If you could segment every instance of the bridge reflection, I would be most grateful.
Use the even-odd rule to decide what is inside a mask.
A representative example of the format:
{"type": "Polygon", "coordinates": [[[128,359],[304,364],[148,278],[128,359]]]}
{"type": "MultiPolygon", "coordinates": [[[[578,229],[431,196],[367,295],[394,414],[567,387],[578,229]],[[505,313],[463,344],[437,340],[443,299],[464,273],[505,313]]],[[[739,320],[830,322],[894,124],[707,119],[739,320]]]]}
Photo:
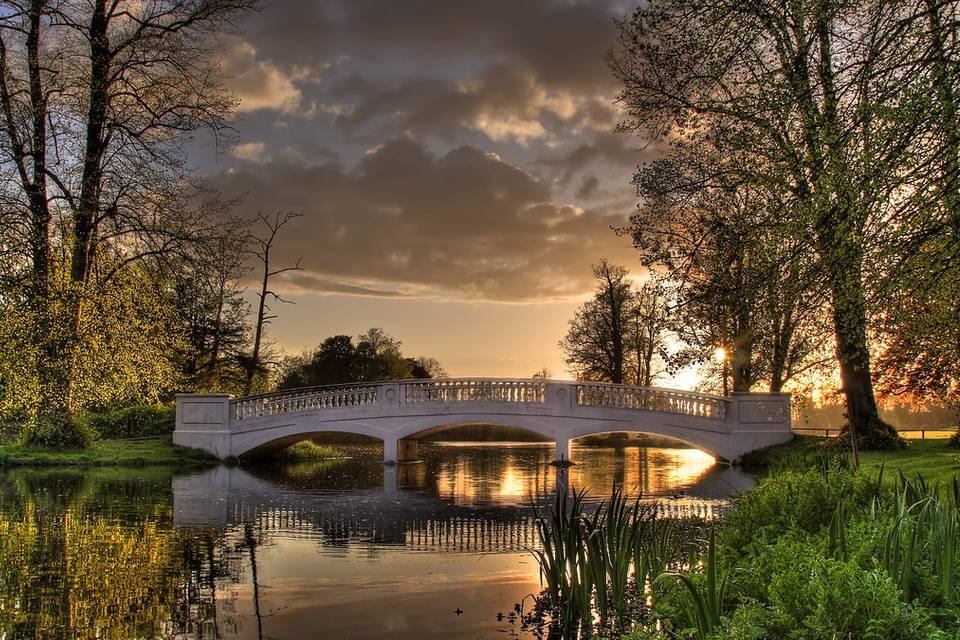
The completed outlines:
{"type": "Polygon", "coordinates": [[[678,482],[678,470],[669,471],[657,458],[656,450],[631,449],[608,454],[617,465],[594,464],[588,469],[557,470],[546,465],[509,464],[510,458],[494,448],[500,462],[494,474],[485,464],[483,456],[459,457],[437,463],[386,467],[377,464],[367,473],[358,473],[364,464],[350,461],[341,475],[331,470],[326,477],[286,475],[274,469],[251,470],[234,467],[220,467],[198,474],[179,476],[173,482],[174,520],[179,526],[254,526],[268,536],[273,531],[309,538],[329,547],[360,545],[401,547],[413,551],[490,552],[521,551],[537,544],[530,499],[541,508],[550,508],[556,490],[563,485],[589,486],[596,497],[588,501],[588,509],[593,508],[613,483],[644,492],[664,517],[714,520],[725,508],[725,497],[748,486],[751,481],[735,468],[680,465],[692,475],[694,469],[701,468],[691,482],[678,482]],[[673,488],[673,494],[663,494],[665,488],[673,488]],[[341,484],[328,480],[337,477],[341,484]]]}

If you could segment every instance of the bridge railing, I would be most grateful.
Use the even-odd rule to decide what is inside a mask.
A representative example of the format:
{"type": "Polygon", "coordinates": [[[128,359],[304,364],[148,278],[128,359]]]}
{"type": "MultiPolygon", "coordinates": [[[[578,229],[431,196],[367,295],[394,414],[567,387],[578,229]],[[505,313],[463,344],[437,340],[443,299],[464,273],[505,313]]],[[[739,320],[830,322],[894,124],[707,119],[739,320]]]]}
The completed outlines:
{"type": "Polygon", "coordinates": [[[231,400],[232,419],[240,421],[245,419],[318,409],[370,406],[379,404],[379,385],[366,383],[354,385],[342,385],[294,390],[248,397],[231,400]]]}
{"type": "Polygon", "coordinates": [[[699,393],[676,390],[642,387],[603,383],[577,383],[576,401],[581,406],[618,408],[665,412],[691,416],[723,420],[726,413],[726,400],[722,397],[699,393]]]}
{"type": "Polygon", "coordinates": [[[724,420],[727,400],[720,396],[676,390],[601,383],[558,383],[539,379],[458,378],[443,379],[410,380],[384,383],[366,383],[297,389],[230,400],[231,419],[235,421],[311,410],[379,406],[384,402],[381,396],[386,385],[399,390],[398,403],[409,405],[437,403],[475,402],[479,401],[532,404],[547,403],[548,384],[575,385],[575,401],[578,406],[645,410],[724,420]]]}
{"type": "Polygon", "coordinates": [[[546,399],[546,382],[539,380],[466,378],[468,379],[435,379],[402,383],[401,401],[410,404],[442,402],[448,403],[478,401],[486,401],[520,403],[543,403],[546,399]]]}

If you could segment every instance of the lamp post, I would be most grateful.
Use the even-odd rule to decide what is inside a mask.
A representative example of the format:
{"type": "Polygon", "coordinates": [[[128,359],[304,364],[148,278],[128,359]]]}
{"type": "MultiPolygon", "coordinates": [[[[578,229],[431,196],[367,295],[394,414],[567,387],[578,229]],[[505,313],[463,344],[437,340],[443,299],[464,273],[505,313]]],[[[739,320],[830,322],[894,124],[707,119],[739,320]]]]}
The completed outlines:
{"type": "Polygon", "coordinates": [[[729,356],[726,348],[722,346],[718,346],[715,350],[714,357],[716,361],[722,364],[722,383],[723,395],[725,398],[728,394],[728,380],[729,356]]]}

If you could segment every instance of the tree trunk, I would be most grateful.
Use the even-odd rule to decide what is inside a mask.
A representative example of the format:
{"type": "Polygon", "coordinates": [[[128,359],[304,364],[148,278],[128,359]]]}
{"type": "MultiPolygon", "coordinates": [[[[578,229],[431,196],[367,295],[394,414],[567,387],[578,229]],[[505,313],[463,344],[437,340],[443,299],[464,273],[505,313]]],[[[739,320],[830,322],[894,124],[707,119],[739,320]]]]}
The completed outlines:
{"type": "Polygon", "coordinates": [[[66,333],[63,350],[67,376],[66,405],[71,416],[75,409],[75,381],[84,298],[97,241],[97,228],[101,207],[103,173],[102,162],[106,147],[105,132],[109,95],[110,49],[107,35],[108,27],[105,0],[97,0],[94,4],[88,31],[91,65],[88,92],[89,103],[86,124],[86,138],[80,193],[77,205],[73,210],[73,249],[71,259],[70,286],[66,298],[73,325],[63,326],[66,333]]]}
{"type": "Polygon", "coordinates": [[[262,278],[254,340],[250,361],[247,366],[246,379],[244,389],[244,394],[248,396],[251,392],[253,380],[256,372],[260,365],[260,355],[263,327],[265,321],[266,307],[266,298],[268,294],[270,273],[269,260],[269,245],[267,245],[262,256],[263,268],[263,276],[262,278]]]}
{"type": "Polygon", "coordinates": [[[110,50],[107,36],[108,22],[104,0],[97,0],[94,5],[88,33],[91,65],[88,92],[89,103],[86,124],[86,143],[81,181],[81,191],[77,207],[74,212],[74,238],[71,269],[71,282],[76,283],[85,283],[89,275],[90,265],[96,241],[95,232],[101,204],[102,182],[102,159],[106,147],[105,129],[109,97],[110,50]]]}

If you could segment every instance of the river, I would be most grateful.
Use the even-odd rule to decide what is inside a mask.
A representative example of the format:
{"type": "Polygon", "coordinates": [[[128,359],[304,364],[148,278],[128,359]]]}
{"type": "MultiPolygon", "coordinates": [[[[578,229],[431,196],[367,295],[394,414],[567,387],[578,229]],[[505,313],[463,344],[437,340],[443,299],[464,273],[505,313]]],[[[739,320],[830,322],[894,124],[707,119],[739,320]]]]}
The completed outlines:
{"type": "Polygon", "coordinates": [[[716,518],[729,496],[748,487],[752,481],[738,470],[716,465],[711,457],[695,449],[575,447],[571,456],[578,464],[564,473],[551,466],[552,446],[502,443],[469,444],[442,443],[421,447],[422,463],[384,468],[378,449],[347,447],[348,459],[286,466],[218,467],[189,471],[164,468],[75,470],[13,470],[0,473],[0,634],[4,640],[26,638],[200,638],[296,640],[308,638],[447,640],[528,636],[511,614],[515,602],[529,608],[531,594],[539,591],[538,569],[527,549],[535,543],[530,502],[548,505],[558,482],[589,489],[593,502],[609,494],[614,483],[659,502],[665,516],[716,518]]]}

